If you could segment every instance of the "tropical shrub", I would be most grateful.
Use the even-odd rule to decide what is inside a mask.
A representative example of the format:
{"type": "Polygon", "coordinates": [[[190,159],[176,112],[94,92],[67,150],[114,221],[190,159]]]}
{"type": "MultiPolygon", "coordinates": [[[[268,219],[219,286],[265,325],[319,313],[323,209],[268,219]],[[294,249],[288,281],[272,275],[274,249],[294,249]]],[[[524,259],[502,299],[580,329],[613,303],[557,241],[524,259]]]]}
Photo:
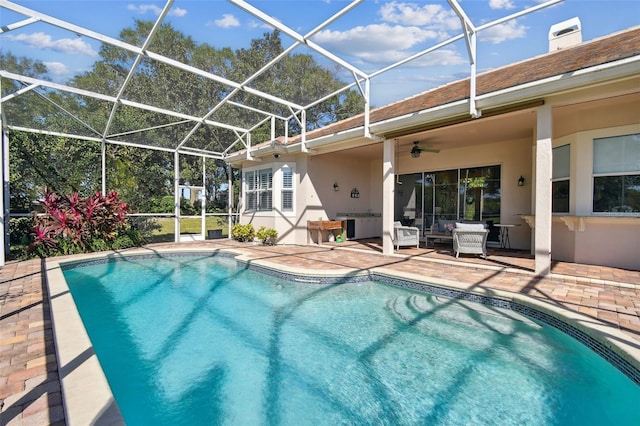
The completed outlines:
{"type": "Polygon", "coordinates": [[[237,224],[232,227],[232,237],[236,240],[242,242],[253,241],[255,234],[255,229],[251,223],[245,225],[241,224],[237,224]]]}
{"type": "Polygon", "coordinates": [[[43,199],[40,204],[45,213],[34,216],[35,225],[32,230],[33,241],[27,249],[27,254],[36,255],[42,257],[98,251],[123,248],[141,245],[143,241],[142,233],[132,228],[129,224],[126,216],[128,208],[127,204],[119,200],[117,190],[104,195],[96,191],[92,196],[84,198],[75,193],[68,196],[60,195],[46,189],[43,199]]]}
{"type": "Polygon", "coordinates": [[[33,225],[33,217],[20,217],[18,218],[11,218],[9,222],[10,236],[10,245],[20,245],[27,246],[31,241],[29,236],[33,225]]]}
{"type": "Polygon", "coordinates": [[[268,228],[262,225],[258,231],[257,230],[256,236],[263,244],[268,245],[274,245],[277,238],[278,234],[277,230],[273,228],[268,228]]]}

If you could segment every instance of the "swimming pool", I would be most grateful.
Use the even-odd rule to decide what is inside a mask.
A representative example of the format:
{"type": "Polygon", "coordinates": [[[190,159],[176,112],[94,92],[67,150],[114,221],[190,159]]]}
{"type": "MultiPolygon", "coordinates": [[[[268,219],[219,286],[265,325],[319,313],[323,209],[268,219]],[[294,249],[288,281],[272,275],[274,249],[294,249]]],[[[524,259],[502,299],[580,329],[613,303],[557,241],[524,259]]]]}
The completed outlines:
{"type": "Polygon", "coordinates": [[[582,344],[557,330],[511,311],[423,293],[369,281],[324,285],[284,281],[246,269],[227,257],[194,255],[190,256],[133,257],[117,262],[101,261],[65,269],[64,274],[99,359],[127,424],[488,424],[638,424],[640,417],[635,406],[640,397],[640,387],[582,344]]]}

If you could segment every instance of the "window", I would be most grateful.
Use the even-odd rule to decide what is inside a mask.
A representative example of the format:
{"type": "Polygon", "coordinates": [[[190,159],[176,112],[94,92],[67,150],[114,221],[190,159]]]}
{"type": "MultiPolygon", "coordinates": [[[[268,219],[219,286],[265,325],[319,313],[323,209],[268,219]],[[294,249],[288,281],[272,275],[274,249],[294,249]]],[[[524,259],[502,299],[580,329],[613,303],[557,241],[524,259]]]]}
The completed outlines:
{"type": "Polygon", "coordinates": [[[247,172],[245,180],[246,192],[246,210],[259,211],[268,211],[272,210],[272,169],[262,169],[264,170],[251,171],[247,172]]]}
{"type": "Polygon", "coordinates": [[[613,137],[594,139],[593,144],[593,212],[628,213],[640,213],[640,134],[633,134],[613,137]]]}
{"type": "Polygon", "coordinates": [[[552,212],[557,213],[569,213],[570,179],[570,145],[564,145],[553,149],[552,182],[552,212]]]}
{"type": "Polygon", "coordinates": [[[293,211],[293,168],[285,166],[281,169],[282,173],[282,193],[281,207],[282,211],[293,211]]]}

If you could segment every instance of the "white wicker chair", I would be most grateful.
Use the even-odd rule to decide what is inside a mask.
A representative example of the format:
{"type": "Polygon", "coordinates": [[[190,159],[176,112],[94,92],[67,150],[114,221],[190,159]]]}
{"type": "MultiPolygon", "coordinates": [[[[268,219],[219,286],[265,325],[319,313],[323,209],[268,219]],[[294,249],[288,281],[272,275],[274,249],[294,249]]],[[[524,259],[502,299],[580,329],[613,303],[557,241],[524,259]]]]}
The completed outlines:
{"type": "Polygon", "coordinates": [[[400,246],[411,246],[415,245],[419,249],[420,230],[416,227],[404,226],[399,222],[394,222],[394,245],[396,246],[396,250],[398,250],[400,246]]]}
{"type": "Polygon", "coordinates": [[[473,254],[480,254],[486,259],[487,255],[486,244],[489,231],[481,224],[476,224],[456,223],[456,227],[452,230],[453,238],[453,249],[456,254],[456,258],[458,258],[460,253],[473,254]]]}

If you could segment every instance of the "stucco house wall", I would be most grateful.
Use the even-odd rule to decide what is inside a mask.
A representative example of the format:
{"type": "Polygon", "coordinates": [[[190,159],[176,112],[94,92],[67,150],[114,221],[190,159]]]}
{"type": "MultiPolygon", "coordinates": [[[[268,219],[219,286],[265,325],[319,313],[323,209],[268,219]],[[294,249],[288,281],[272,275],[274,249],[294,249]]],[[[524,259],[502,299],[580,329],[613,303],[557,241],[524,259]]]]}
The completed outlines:
{"type": "Polygon", "coordinates": [[[607,265],[631,269],[640,269],[640,219],[637,215],[611,214],[593,212],[593,139],[640,133],[640,80],[636,78],[610,87],[609,95],[602,99],[602,87],[574,95],[574,102],[583,98],[588,100],[581,103],[579,111],[573,111],[569,114],[564,113],[563,109],[568,107],[567,96],[563,95],[549,101],[561,104],[554,112],[554,133],[553,146],[557,147],[569,144],[571,148],[571,161],[570,210],[567,214],[555,212],[552,227],[552,256],[553,260],[581,263],[607,265]]]}
{"type": "MultiPolygon", "coordinates": [[[[396,175],[501,165],[500,223],[518,225],[510,230],[511,248],[531,250],[536,257],[536,272],[543,274],[549,271],[548,259],[640,269],[640,215],[636,212],[593,212],[593,139],[640,134],[640,27],[616,34],[478,75],[476,104],[482,112],[477,116],[469,116],[469,81],[461,80],[371,111],[369,128],[365,130],[363,114],[308,132],[304,141],[300,136],[269,142],[255,148],[261,164],[239,152],[228,162],[244,169],[267,166],[274,151],[279,149],[287,153],[278,162],[289,157],[296,170],[296,210],[286,215],[276,211],[270,215],[282,236],[280,243],[307,243],[306,220],[332,219],[341,213],[383,213],[382,222],[387,235],[383,237],[383,253],[392,253],[392,245],[388,233],[398,211],[388,204],[394,200],[394,179],[396,175]],[[550,173],[553,161],[552,149],[564,145],[570,146],[569,212],[554,213],[550,211],[553,180],[550,173]],[[435,139],[440,153],[425,152],[417,159],[409,155],[413,141],[428,142],[435,139]],[[358,190],[359,198],[349,197],[353,188],[358,190]],[[525,177],[525,185],[518,186],[519,176],[525,177]]],[[[241,220],[268,221],[267,215],[246,213],[241,220]]],[[[640,173],[640,166],[628,171],[631,176],[640,173]]]]}

